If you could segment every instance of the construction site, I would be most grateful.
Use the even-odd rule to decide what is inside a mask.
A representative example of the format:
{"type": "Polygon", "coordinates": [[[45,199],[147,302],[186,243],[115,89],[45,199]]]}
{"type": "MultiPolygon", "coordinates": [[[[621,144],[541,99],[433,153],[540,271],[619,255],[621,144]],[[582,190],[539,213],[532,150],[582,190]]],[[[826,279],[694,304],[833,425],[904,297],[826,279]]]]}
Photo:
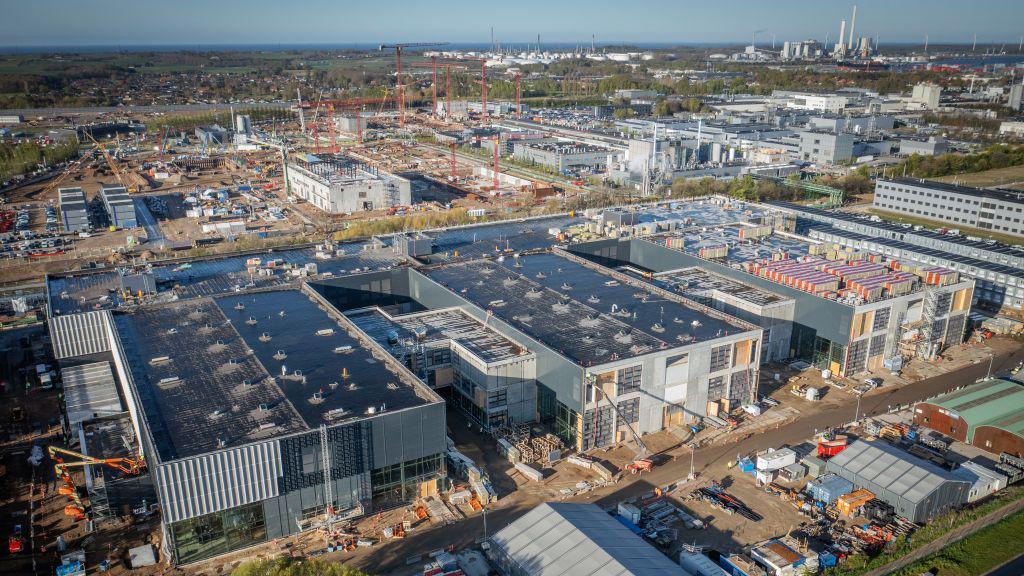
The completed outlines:
{"type": "MultiPolygon", "coordinates": [[[[47,324],[5,336],[9,430],[4,464],[9,553],[17,572],[35,563],[66,576],[97,570],[114,574],[224,573],[249,558],[322,557],[393,574],[457,575],[515,564],[535,538],[488,532],[487,517],[504,532],[549,502],[597,503],[612,535],[692,576],[711,558],[730,574],[768,575],[833,566],[856,553],[875,553],[943,514],[974,504],[976,485],[990,472],[1004,477],[1003,488],[1023,478],[1021,453],[981,457],[975,447],[926,451],[919,426],[907,423],[917,381],[982,372],[977,356],[1014,363],[1020,348],[972,325],[975,280],[959,270],[844,243],[790,208],[713,196],[560,213],[556,202],[592,190],[588,181],[617,155],[591,135],[578,142],[521,126],[520,75],[514,74],[515,101],[489,102],[486,58],[436,56],[403,62],[403,51],[443,46],[443,42],[380,45],[395,56],[394,83],[380,97],[294,99],[263,120],[230,110],[230,123],[151,131],[111,116],[76,132],[81,157],[40,180],[6,192],[17,229],[5,236],[4,281],[25,282],[43,275],[45,295],[34,302],[47,324]],[[480,100],[452,99],[451,70],[471,70],[480,100]],[[409,104],[406,87],[430,87],[430,103],[409,104]],[[414,225],[418,215],[437,217],[443,228],[414,225]]],[[[1001,414],[986,424],[1018,435],[1018,416],[1001,414]]],[[[559,524],[587,511],[555,507],[559,524]]]]}
{"type": "MultiPolygon", "coordinates": [[[[445,542],[443,527],[526,509],[546,501],[620,498],[637,534],[671,554],[695,539],[724,552],[770,540],[817,516],[795,500],[765,498],[764,489],[791,491],[819,474],[788,462],[748,481],[739,454],[686,473],[686,458],[764,434],[825,410],[849,406],[877,392],[857,381],[877,373],[899,388],[941,358],[940,372],[969,366],[972,349],[946,328],[935,346],[895,346],[885,372],[858,358],[856,341],[871,341],[897,324],[877,322],[880,306],[924,310],[930,297],[936,300],[930,324],[967,314],[957,303],[970,283],[934,268],[902,272],[913,280],[906,289],[869,295],[853,291],[852,283],[896,270],[890,262],[798,236],[789,220],[764,205],[711,198],[628,209],[609,209],[290,248],[49,274],[47,281],[48,345],[39,344],[47,380],[61,383],[63,400],[52,399],[59,434],[40,446],[33,472],[53,487],[34,494],[58,523],[49,531],[17,540],[30,547],[53,546],[57,535],[86,550],[86,565],[135,566],[128,550],[140,547],[158,563],[199,573],[251,555],[330,554],[359,563],[414,542],[445,542]],[[843,296],[757,272],[774,262],[805,263],[806,274],[843,296]],[[83,539],[85,525],[104,534],[125,532],[126,549],[102,551],[83,539]],[[800,329],[847,338],[828,350],[798,347],[800,329]],[[840,366],[810,369],[826,357],[840,366]]],[[[816,451],[793,443],[790,448],[802,458],[816,451]]],[[[49,394],[35,375],[32,394],[49,394]]]]}

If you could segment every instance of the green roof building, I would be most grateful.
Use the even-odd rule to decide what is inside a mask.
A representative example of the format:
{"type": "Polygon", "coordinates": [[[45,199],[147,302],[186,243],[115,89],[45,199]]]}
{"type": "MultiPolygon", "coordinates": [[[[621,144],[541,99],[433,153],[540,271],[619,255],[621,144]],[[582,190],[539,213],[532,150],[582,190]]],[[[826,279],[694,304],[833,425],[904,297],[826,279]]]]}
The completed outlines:
{"type": "Polygon", "coordinates": [[[914,411],[915,423],[996,454],[1004,452],[1018,456],[1024,455],[1024,383],[1009,379],[990,379],[935,397],[928,401],[918,403],[914,411]]]}

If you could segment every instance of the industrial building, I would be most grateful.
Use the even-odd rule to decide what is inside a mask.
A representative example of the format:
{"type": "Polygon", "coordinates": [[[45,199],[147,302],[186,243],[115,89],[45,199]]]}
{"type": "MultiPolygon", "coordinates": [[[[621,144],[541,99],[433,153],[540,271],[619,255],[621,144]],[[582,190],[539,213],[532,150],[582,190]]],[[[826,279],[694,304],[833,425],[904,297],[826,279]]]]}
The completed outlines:
{"type": "Polygon", "coordinates": [[[109,219],[109,226],[121,229],[138,227],[138,222],[135,203],[123,186],[114,186],[102,185],[100,194],[109,219]]]}
{"type": "Polygon", "coordinates": [[[815,240],[837,243],[852,248],[878,254],[887,258],[922,266],[938,266],[956,271],[975,281],[974,302],[984,308],[1019,313],[1024,307],[1024,249],[992,241],[987,242],[957,233],[941,233],[907,225],[894,224],[850,213],[782,202],[768,202],[770,206],[797,217],[797,230],[815,240]]]}
{"type": "Polygon", "coordinates": [[[194,132],[197,139],[205,146],[223,145],[229,143],[229,130],[219,125],[213,125],[196,127],[194,132]]]}
{"type": "Polygon", "coordinates": [[[1024,458],[1024,383],[1008,379],[992,379],[968,385],[958,390],[941,395],[916,405],[914,409],[914,420],[917,424],[994,454],[1005,453],[1024,458]]]}
{"type": "Polygon", "coordinates": [[[895,179],[877,179],[873,203],[876,208],[905,215],[941,221],[954,227],[963,226],[1018,236],[1024,236],[1024,192],[1005,190],[975,188],[934,181],[899,178],[895,179]]]}
{"type": "MultiPolygon", "coordinates": [[[[844,250],[835,245],[817,242],[777,230],[759,218],[754,222],[708,230],[694,229],[688,232],[665,232],[647,236],[594,241],[571,246],[571,250],[609,265],[628,265],[658,273],[695,267],[761,289],[761,294],[737,289],[754,301],[742,306],[753,321],[770,330],[766,335],[771,355],[807,359],[818,367],[843,376],[900,364],[905,357],[931,358],[947,346],[963,342],[974,284],[950,271],[896,271],[868,253],[844,250]],[[791,333],[786,345],[784,332],[791,333]],[[778,295],[769,299],[763,292],[778,295]],[[791,298],[793,306],[782,302],[791,298]],[[783,334],[773,334],[779,328],[783,334]]],[[[687,280],[686,291],[699,290],[698,283],[687,280]]],[[[736,314],[737,302],[734,298],[730,309],[725,302],[721,306],[736,314]]]]}
{"type": "Polygon", "coordinates": [[[658,273],[647,276],[650,281],[661,284],[687,298],[740,319],[753,323],[764,329],[762,348],[762,362],[775,362],[789,359],[796,299],[773,292],[697,267],[690,268],[658,273]]]}
{"type": "Polygon", "coordinates": [[[623,576],[689,576],[688,572],[670,560],[662,553],[596,505],[576,503],[543,503],[493,535],[489,541],[491,558],[504,576],[596,576],[613,574],[623,576]]]}
{"type": "Polygon", "coordinates": [[[725,315],[624,274],[614,272],[572,254],[557,250],[499,262],[460,262],[429,268],[424,273],[432,280],[456,292],[511,338],[522,343],[537,355],[537,391],[539,419],[568,444],[583,452],[629,440],[637,433],[644,434],[727,411],[750,402],[756,397],[762,331],[759,327],[725,315]],[[571,322],[575,329],[567,332],[565,322],[571,322]]]}
{"type": "Polygon", "coordinates": [[[563,142],[547,142],[527,141],[516,143],[514,147],[514,158],[521,161],[545,166],[561,172],[569,171],[580,172],[601,172],[606,169],[611,151],[605,148],[587,144],[563,142]]]}
{"type": "Polygon", "coordinates": [[[151,305],[124,311],[99,311],[56,318],[51,324],[62,361],[89,353],[111,353],[142,455],[146,460],[161,508],[166,549],[176,563],[189,563],[312,528],[326,521],[336,521],[407,502],[438,491],[437,481],[444,476],[444,401],[397,362],[372,360],[386,355],[374,341],[358,337],[358,331],[312,288],[306,287],[151,305]]]}
{"type": "Polygon", "coordinates": [[[945,138],[932,136],[925,140],[905,138],[900,140],[899,149],[899,155],[904,156],[908,156],[916,154],[922,156],[936,156],[944,154],[949,151],[949,146],[948,142],[945,138]]]}
{"type": "Polygon", "coordinates": [[[411,204],[411,182],[407,179],[380,171],[375,168],[338,156],[322,158],[311,154],[307,155],[287,165],[288,178],[293,194],[322,210],[332,214],[385,209],[395,206],[411,204]]]}
{"type": "Polygon", "coordinates": [[[868,490],[877,498],[892,506],[898,515],[912,522],[923,523],[943,513],[967,502],[972,482],[882,441],[855,440],[848,445],[842,452],[828,460],[825,469],[851,482],[855,488],[868,490]]]}
{"type": "Polygon", "coordinates": [[[830,165],[852,159],[855,141],[855,137],[848,133],[834,133],[822,131],[802,131],[798,134],[800,139],[799,150],[799,159],[819,165],[830,165]]]}
{"type": "Polygon", "coordinates": [[[911,102],[915,103],[928,110],[936,110],[939,106],[942,91],[941,86],[925,83],[914,85],[911,96],[911,102]]]}
{"type": "Polygon", "coordinates": [[[89,217],[89,213],[85,195],[81,188],[60,188],[58,191],[58,199],[62,222],[64,230],[68,232],[77,232],[86,231],[91,228],[89,217]]]}
{"type": "Polygon", "coordinates": [[[486,431],[514,424],[530,423],[536,420],[536,356],[457,308],[434,310],[393,316],[378,307],[348,311],[347,315],[352,322],[448,400],[450,405],[460,410],[475,424],[486,431]]]}

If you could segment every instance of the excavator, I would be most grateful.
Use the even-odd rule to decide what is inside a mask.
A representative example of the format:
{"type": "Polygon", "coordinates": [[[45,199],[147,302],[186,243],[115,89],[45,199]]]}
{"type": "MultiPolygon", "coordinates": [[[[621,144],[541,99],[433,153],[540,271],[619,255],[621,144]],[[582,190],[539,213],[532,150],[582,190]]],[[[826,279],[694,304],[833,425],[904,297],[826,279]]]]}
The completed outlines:
{"type": "Polygon", "coordinates": [[[51,445],[47,448],[50,458],[55,461],[54,469],[57,476],[64,484],[58,489],[58,493],[70,497],[73,502],[64,507],[64,514],[76,520],[86,519],[85,508],[75,485],[68,471],[72,467],[81,467],[89,465],[104,465],[118,470],[127,475],[137,476],[145,469],[146,465],[144,459],[134,459],[122,457],[110,458],[97,458],[63,448],[51,445]],[[71,456],[79,459],[72,462],[65,462],[63,456],[71,456]]]}

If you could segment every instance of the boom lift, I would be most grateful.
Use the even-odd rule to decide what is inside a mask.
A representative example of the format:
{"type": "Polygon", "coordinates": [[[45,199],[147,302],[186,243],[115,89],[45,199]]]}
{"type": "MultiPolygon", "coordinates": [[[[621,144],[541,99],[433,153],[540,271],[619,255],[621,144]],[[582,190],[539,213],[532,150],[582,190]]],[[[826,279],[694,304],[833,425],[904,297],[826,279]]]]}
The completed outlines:
{"type": "Polygon", "coordinates": [[[55,461],[54,469],[57,476],[64,483],[57,492],[71,498],[73,503],[66,506],[64,510],[65,515],[72,517],[76,520],[85,519],[85,508],[77,489],[68,471],[71,467],[82,467],[90,465],[104,465],[118,470],[129,476],[138,476],[146,467],[145,460],[122,457],[110,458],[98,458],[52,445],[47,448],[50,458],[55,461]],[[80,459],[72,462],[65,462],[62,455],[74,457],[80,459]]]}

